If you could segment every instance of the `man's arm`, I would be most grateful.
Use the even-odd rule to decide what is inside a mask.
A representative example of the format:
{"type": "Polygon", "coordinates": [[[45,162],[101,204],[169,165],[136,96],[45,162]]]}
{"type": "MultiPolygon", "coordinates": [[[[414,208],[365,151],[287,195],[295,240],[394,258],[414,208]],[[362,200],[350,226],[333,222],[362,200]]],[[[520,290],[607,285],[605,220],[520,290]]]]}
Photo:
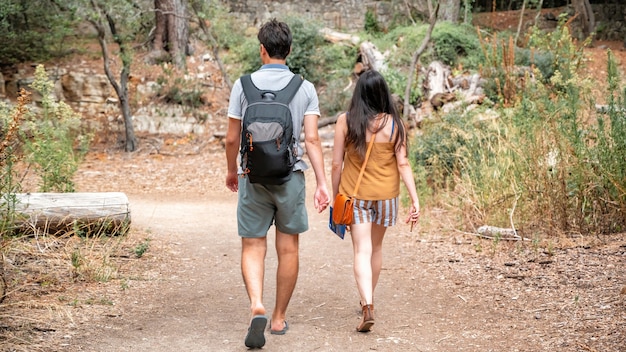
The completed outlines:
{"type": "Polygon", "coordinates": [[[232,192],[237,192],[238,188],[238,177],[237,173],[238,169],[237,163],[237,159],[239,151],[241,131],[241,122],[239,119],[229,118],[228,130],[225,139],[225,145],[227,165],[227,170],[226,185],[232,192]]]}
{"type": "Polygon", "coordinates": [[[304,122],[305,144],[306,151],[315,175],[317,185],[314,200],[315,208],[320,212],[326,209],[330,201],[325,175],[323,154],[318,131],[318,115],[304,115],[304,122]]]}

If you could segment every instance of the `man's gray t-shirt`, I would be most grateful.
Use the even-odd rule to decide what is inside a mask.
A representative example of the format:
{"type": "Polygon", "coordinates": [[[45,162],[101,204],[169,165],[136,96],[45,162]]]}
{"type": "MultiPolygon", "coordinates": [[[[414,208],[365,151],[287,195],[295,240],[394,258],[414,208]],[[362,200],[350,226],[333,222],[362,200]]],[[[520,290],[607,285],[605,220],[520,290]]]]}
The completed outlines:
{"type": "MultiPolygon", "coordinates": [[[[302,132],[305,115],[315,115],[320,116],[318,96],[312,83],[305,79],[300,88],[289,105],[292,115],[294,131],[297,141],[302,132]]],[[[261,66],[261,69],[252,73],[252,81],[257,88],[267,90],[281,90],[287,86],[294,74],[289,70],[287,66],[278,64],[270,64],[261,66]]],[[[240,78],[235,83],[231,91],[228,112],[228,117],[241,120],[243,116],[248,104],[243,91],[240,78]]],[[[294,165],[294,170],[304,170],[308,168],[307,164],[302,160],[304,151],[301,143],[298,143],[298,162],[294,165]]]]}

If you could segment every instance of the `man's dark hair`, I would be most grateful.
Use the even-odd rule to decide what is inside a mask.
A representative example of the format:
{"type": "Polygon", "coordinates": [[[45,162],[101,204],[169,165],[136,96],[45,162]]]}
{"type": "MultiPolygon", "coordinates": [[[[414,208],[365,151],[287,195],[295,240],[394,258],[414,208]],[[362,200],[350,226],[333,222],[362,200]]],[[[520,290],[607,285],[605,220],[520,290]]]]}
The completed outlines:
{"type": "Polygon", "coordinates": [[[274,18],[264,24],[260,29],[257,36],[258,40],[265,48],[270,58],[285,60],[290,52],[292,41],[292,34],[287,24],[283,22],[280,22],[274,18]]]}

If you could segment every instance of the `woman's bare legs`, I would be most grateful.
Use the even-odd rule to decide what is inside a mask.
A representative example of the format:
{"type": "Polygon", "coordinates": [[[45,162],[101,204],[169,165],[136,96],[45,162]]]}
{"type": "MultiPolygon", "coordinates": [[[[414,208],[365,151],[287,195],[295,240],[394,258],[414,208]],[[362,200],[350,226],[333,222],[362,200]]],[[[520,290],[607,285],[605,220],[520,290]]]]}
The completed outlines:
{"type": "Polygon", "coordinates": [[[362,305],[368,304],[372,304],[373,294],[372,250],[371,230],[372,228],[371,223],[364,223],[360,224],[355,224],[351,225],[351,233],[353,248],[354,261],[353,266],[354,274],[362,305]]]}
{"type": "Polygon", "coordinates": [[[383,255],[382,248],[383,241],[385,232],[387,228],[383,226],[376,224],[372,225],[371,233],[372,253],[371,257],[372,279],[372,304],[373,302],[373,295],[375,291],[379,278],[382,268],[383,255]]]}
{"type": "Polygon", "coordinates": [[[360,297],[360,302],[363,312],[361,322],[357,327],[357,331],[362,332],[369,332],[374,322],[374,317],[373,294],[379,278],[382,265],[382,242],[386,228],[382,226],[369,223],[351,225],[351,234],[353,243],[354,261],[354,273],[360,297]]]}
{"type": "Polygon", "coordinates": [[[380,274],[382,267],[382,245],[386,227],[375,224],[367,223],[357,224],[351,226],[351,235],[353,244],[354,260],[354,273],[362,305],[373,303],[373,296],[380,274]]]}

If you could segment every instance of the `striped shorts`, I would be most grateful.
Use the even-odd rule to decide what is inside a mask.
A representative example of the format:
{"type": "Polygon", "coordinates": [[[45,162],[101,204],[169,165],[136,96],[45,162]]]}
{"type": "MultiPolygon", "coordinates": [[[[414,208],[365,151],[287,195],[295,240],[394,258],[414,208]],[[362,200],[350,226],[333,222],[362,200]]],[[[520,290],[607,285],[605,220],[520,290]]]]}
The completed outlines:
{"type": "Polygon", "coordinates": [[[353,224],[372,223],[387,227],[394,226],[397,220],[399,205],[399,197],[385,200],[365,200],[355,199],[354,206],[354,215],[353,224]]]}

